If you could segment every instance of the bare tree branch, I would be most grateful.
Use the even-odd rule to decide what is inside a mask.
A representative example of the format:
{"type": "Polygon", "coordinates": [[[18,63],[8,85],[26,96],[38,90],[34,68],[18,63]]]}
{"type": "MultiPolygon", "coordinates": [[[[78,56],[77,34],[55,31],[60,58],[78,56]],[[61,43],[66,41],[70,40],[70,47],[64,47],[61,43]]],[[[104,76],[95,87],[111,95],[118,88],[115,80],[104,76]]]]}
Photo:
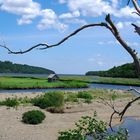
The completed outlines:
{"type": "Polygon", "coordinates": [[[132,2],[137,12],[140,14],[140,8],[138,4],[137,0],[132,0],[132,2]]]}
{"type": "Polygon", "coordinates": [[[34,46],[24,51],[19,51],[15,52],[9,49],[9,48],[4,45],[0,45],[0,47],[2,47],[6,49],[6,51],[7,49],[9,53],[14,54],[23,54],[29,52],[34,49],[37,48],[38,48],[41,50],[42,50],[58,46],[63,43],[71,37],[75,35],[79,32],[87,28],[91,27],[100,26],[108,28],[110,28],[106,23],[102,22],[100,23],[98,23],[85,25],[76,30],[69,35],[67,36],[57,43],[52,45],[48,45],[47,43],[41,43],[34,46]],[[43,48],[39,48],[40,46],[42,47],[43,45],[43,48]]]}
{"type": "MultiPolygon", "coordinates": [[[[109,104],[109,107],[111,107],[113,111],[113,112],[110,117],[109,125],[111,129],[112,130],[113,130],[112,127],[112,121],[115,114],[119,115],[120,119],[121,122],[124,115],[128,109],[130,106],[131,108],[131,105],[135,102],[140,99],[140,96],[139,96],[135,98],[134,99],[127,103],[123,110],[120,112],[115,109],[115,106],[110,106],[109,104]]],[[[134,88],[132,88],[128,91],[134,91],[138,93],[139,95],[140,93],[140,92],[134,88]]]]}
{"type": "Polygon", "coordinates": [[[140,35],[140,27],[133,23],[132,24],[135,28],[135,32],[139,34],[137,35],[140,35]]]}

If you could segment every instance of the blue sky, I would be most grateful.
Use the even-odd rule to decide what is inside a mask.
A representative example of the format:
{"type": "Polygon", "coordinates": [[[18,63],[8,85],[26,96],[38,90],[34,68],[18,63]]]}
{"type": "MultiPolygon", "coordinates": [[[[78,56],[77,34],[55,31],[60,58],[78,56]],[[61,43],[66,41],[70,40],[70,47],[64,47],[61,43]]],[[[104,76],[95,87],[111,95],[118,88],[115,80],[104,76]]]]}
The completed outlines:
{"type": "MultiPolygon", "coordinates": [[[[120,31],[122,37],[126,40],[128,44],[134,48],[140,53],[139,42],[139,38],[134,31],[133,27],[131,25],[132,22],[140,25],[140,18],[136,15],[132,13],[135,9],[133,8],[131,3],[128,7],[126,4],[128,0],[59,0],[28,0],[28,4],[26,0],[0,0],[0,15],[1,19],[0,26],[0,42],[1,44],[5,43],[9,48],[16,51],[20,50],[24,50],[36,44],[44,42],[51,44],[55,43],[79,27],[83,25],[91,23],[95,23],[104,21],[104,18],[107,13],[111,14],[113,20],[120,31]]],[[[57,47],[41,51],[39,50],[34,50],[26,54],[20,55],[16,55],[8,54],[7,51],[1,48],[0,53],[1,51],[0,60],[3,61],[8,60],[17,63],[26,64],[48,68],[53,70],[57,73],[74,74],[83,74],[90,70],[105,70],[128,62],[132,62],[132,59],[129,55],[119,44],[108,30],[100,27],[94,28],[84,30],[61,45],[57,47]]]]}

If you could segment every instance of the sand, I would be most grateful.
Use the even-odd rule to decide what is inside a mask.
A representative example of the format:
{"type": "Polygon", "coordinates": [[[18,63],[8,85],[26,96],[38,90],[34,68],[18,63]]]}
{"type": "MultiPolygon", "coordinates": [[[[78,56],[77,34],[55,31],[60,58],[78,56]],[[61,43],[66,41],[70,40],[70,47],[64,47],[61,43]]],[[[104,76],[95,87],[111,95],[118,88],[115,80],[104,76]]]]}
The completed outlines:
{"type": "MultiPolygon", "coordinates": [[[[21,105],[16,109],[12,108],[8,108],[4,106],[0,106],[0,140],[57,140],[58,134],[58,132],[62,130],[66,130],[70,128],[75,128],[74,123],[78,121],[79,120],[81,116],[89,115],[92,116],[95,110],[96,112],[97,110],[98,117],[103,120],[107,122],[109,122],[109,118],[111,113],[112,113],[112,109],[105,105],[100,101],[93,101],[93,103],[89,104],[82,103],[78,104],[69,104],[65,105],[70,109],[65,109],[65,113],[61,114],[55,113],[57,114],[53,114],[48,112],[44,110],[42,110],[46,115],[46,119],[41,124],[37,125],[28,125],[21,122],[22,114],[27,111],[34,109],[36,109],[41,110],[37,107],[31,106],[32,105],[25,106],[21,105]]],[[[5,94],[0,94],[0,100],[3,100],[8,97],[24,97],[26,96],[32,98],[42,93],[24,93],[8,94],[3,93],[5,94]]],[[[139,101],[135,103],[134,103],[132,107],[128,110],[125,116],[133,116],[137,118],[138,119],[140,119],[140,110],[139,112],[140,106],[139,101]]],[[[118,99],[115,104],[120,111],[124,106],[130,99],[128,98],[126,99],[118,99]]],[[[115,116],[113,121],[113,125],[119,124],[117,116],[115,116]]]]}

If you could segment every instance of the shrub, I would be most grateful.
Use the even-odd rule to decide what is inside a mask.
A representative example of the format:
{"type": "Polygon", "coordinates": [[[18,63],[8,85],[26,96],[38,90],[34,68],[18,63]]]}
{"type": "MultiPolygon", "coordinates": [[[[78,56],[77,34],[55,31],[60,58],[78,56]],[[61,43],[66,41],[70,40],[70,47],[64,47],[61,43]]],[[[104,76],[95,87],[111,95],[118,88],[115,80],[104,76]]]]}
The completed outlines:
{"type": "Polygon", "coordinates": [[[78,98],[87,99],[93,99],[93,96],[89,93],[86,91],[80,91],[82,92],[78,92],[77,96],[78,98]]]}
{"type": "Polygon", "coordinates": [[[35,106],[37,106],[43,109],[47,108],[48,106],[47,102],[49,101],[43,96],[39,96],[41,97],[37,97],[31,100],[31,103],[35,106]]]}
{"type": "Polygon", "coordinates": [[[57,91],[53,92],[50,92],[46,93],[43,95],[39,97],[33,99],[32,102],[35,106],[38,106],[43,109],[50,107],[63,107],[64,103],[64,95],[62,92],[58,91],[56,92],[57,91]]]}
{"type": "Polygon", "coordinates": [[[38,124],[42,122],[45,118],[45,114],[42,112],[38,110],[33,110],[31,111],[25,112],[22,117],[22,121],[27,124],[38,124]]]}
{"type": "Polygon", "coordinates": [[[20,104],[19,103],[17,98],[6,98],[5,100],[0,102],[0,105],[5,105],[9,107],[16,107],[20,104]]]}
{"type": "Polygon", "coordinates": [[[127,129],[120,129],[116,132],[112,133],[114,134],[109,134],[107,130],[107,124],[105,122],[97,120],[96,116],[96,112],[93,117],[86,116],[81,118],[75,125],[76,125],[76,127],[75,129],[71,129],[67,131],[65,131],[59,132],[59,135],[58,140],[90,140],[88,139],[93,140],[127,140],[128,136],[128,134],[126,130],[127,129]]]}
{"type": "Polygon", "coordinates": [[[67,96],[65,100],[67,102],[78,102],[78,99],[76,94],[71,93],[67,93],[67,96]]]}

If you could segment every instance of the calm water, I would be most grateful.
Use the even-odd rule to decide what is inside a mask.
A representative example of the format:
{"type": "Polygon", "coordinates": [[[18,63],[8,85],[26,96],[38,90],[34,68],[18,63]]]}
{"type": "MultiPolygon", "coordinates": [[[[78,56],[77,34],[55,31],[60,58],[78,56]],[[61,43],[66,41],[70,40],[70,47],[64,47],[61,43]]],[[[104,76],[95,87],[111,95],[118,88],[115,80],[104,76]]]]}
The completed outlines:
{"type": "MultiPolygon", "coordinates": [[[[54,91],[58,90],[67,91],[65,90],[69,91],[78,90],[76,91],[87,89],[93,89],[98,88],[102,89],[100,88],[105,89],[116,89],[125,90],[129,90],[130,88],[130,86],[118,85],[104,84],[95,84],[93,83],[89,85],[89,88],[69,88],[65,89],[61,88],[44,89],[30,89],[16,90],[0,90],[0,93],[14,93],[29,92],[41,92],[54,91]]],[[[132,86],[131,85],[131,89],[133,87],[138,90],[140,90],[140,87],[132,86]]],[[[135,92],[133,93],[136,95],[137,95],[135,92]]]]}
{"type": "Polygon", "coordinates": [[[140,120],[137,120],[131,117],[127,117],[123,120],[125,121],[119,126],[114,127],[115,130],[119,129],[117,128],[119,127],[128,129],[129,135],[129,136],[128,140],[140,140],[140,120]]]}

